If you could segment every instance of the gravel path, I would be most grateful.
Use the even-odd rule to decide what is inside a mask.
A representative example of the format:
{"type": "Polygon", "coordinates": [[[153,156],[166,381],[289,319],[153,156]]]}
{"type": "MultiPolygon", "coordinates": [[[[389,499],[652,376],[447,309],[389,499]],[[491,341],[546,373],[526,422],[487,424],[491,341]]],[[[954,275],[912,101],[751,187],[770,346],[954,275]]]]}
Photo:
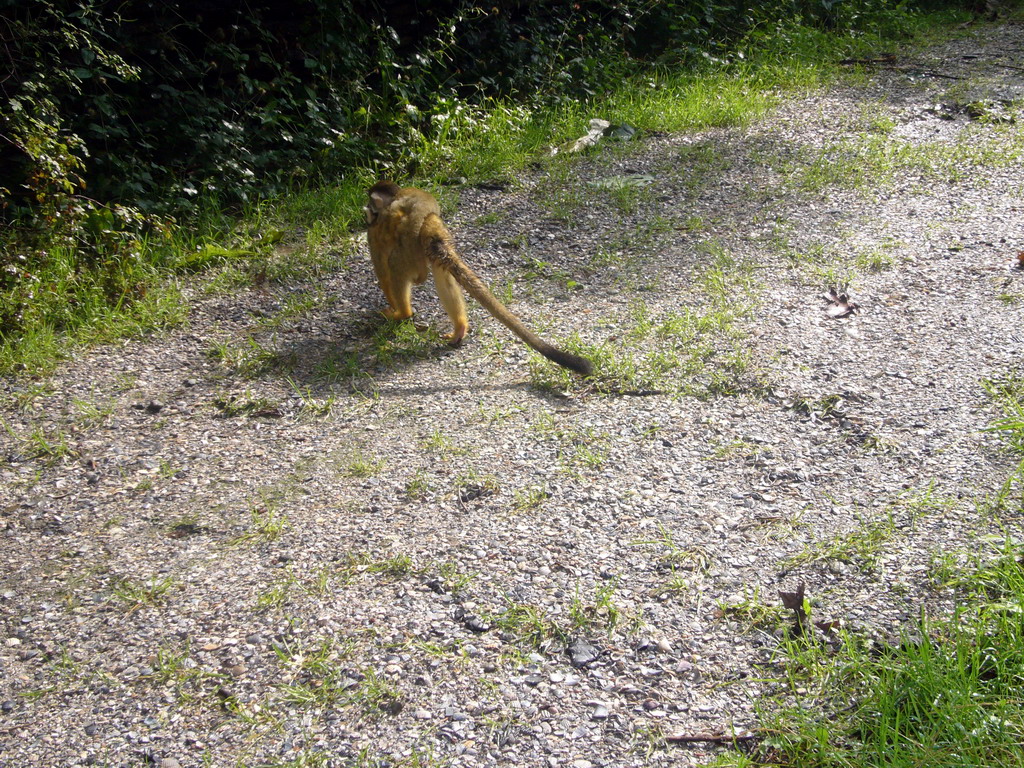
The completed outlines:
{"type": "MultiPolygon", "coordinates": [[[[1019,517],[990,503],[1013,466],[994,435],[982,431],[997,414],[981,384],[1019,366],[1024,346],[1024,272],[1012,266],[1024,248],[1022,130],[1024,28],[1007,25],[969,30],[962,39],[870,69],[860,79],[786,100],[762,123],[605,148],[580,163],[526,180],[520,190],[464,189],[451,225],[469,261],[544,335],[602,346],[602,370],[634,394],[610,395],[561,380],[478,309],[467,345],[452,351],[410,332],[378,334],[381,301],[361,245],[347,268],[298,284],[214,295],[195,288],[190,326],[165,336],[82,353],[46,381],[3,381],[0,518],[5,566],[0,579],[0,766],[452,765],[587,766],[692,765],[711,758],[713,744],[667,745],[664,737],[751,730],[776,645],[790,619],[777,594],[804,585],[816,618],[891,637],[925,605],[948,609],[953,595],[932,586],[932,568],[1020,530],[1019,517]],[[856,310],[841,318],[825,294],[845,284],[856,310]]],[[[447,330],[431,288],[417,294],[422,322],[447,330]]]]}

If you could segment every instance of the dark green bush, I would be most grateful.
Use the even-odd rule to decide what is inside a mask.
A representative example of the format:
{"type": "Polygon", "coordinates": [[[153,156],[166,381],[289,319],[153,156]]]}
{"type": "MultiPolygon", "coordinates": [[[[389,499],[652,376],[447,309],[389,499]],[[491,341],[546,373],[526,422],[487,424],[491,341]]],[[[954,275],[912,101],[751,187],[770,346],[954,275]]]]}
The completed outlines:
{"type": "Polygon", "coordinates": [[[0,80],[4,220],[20,219],[56,196],[76,191],[103,202],[119,201],[147,212],[188,211],[203,193],[213,192],[225,203],[278,194],[298,182],[339,173],[353,166],[414,163],[412,150],[430,130],[431,109],[441,100],[504,96],[550,101],[588,98],[641,59],[711,54],[752,31],[782,21],[845,28],[870,25],[904,14],[907,3],[876,0],[783,0],[771,3],[704,0],[583,0],[567,3],[496,0],[486,3],[458,0],[416,4],[405,0],[304,0],[215,3],[201,0],[0,0],[0,34],[13,74],[0,80]]]}

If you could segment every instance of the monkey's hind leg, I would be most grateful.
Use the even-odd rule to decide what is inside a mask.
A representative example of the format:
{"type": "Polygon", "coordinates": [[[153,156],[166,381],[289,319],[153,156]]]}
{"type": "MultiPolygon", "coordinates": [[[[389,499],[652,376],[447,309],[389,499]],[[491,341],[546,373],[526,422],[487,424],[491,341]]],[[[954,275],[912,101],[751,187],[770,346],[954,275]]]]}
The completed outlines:
{"type": "Polygon", "coordinates": [[[391,306],[384,310],[384,314],[388,319],[399,321],[411,318],[415,314],[411,304],[412,282],[393,275],[391,280],[389,289],[385,289],[385,296],[391,306]]]}
{"type": "Polygon", "coordinates": [[[431,264],[436,287],[440,301],[450,318],[453,326],[452,332],[443,337],[453,345],[459,344],[465,336],[468,330],[468,320],[462,290],[452,275],[442,267],[436,264],[431,264]]]}

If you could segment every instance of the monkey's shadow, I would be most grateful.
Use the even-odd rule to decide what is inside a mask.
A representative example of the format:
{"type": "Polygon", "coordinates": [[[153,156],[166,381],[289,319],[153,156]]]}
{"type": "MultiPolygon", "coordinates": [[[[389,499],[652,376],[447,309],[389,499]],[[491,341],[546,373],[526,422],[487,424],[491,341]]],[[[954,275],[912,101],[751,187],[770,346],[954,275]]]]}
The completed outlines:
{"type": "Polygon", "coordinates": [[[361,310],[332,321],[330,332],[314,334],[298,331],[274,351],[269,367],[285,372],[290,380],[312,395],[321,395],[366,393],[404,395],[423,395],[467,391],[529,391],[543,399],[562,399],[558,394],[525,381],[486,382],[471,377],[459,382],[432,383],[428,380],[414,386],[391,385],[384,379],[424,360],[440,360],[448,356],[473,354],[478,343],[472,335],[456,346],[448,345],[435,330],[446,318],[418,314],[414,321],[397,322],[385,319],[377,310],[361,310]]]}

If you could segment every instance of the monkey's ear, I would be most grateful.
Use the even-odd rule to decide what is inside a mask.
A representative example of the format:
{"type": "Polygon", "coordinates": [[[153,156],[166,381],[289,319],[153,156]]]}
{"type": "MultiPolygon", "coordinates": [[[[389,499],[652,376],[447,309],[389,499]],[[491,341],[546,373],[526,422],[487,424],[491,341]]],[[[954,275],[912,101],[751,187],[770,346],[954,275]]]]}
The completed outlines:
{"type": "Polygon", "coordinates": [[[370,192],[370,205],[378,213],[388,207],[394,198],[393,197],[379,191],[370,192]]]}
{"type": "Polygon", "coordinates": [[[400,187],[392,181],[384,180],[380,180],[371,187],[368,191],[370,202],[370,206],[378,213],[389,207],[401,191],[400,187]]]}

